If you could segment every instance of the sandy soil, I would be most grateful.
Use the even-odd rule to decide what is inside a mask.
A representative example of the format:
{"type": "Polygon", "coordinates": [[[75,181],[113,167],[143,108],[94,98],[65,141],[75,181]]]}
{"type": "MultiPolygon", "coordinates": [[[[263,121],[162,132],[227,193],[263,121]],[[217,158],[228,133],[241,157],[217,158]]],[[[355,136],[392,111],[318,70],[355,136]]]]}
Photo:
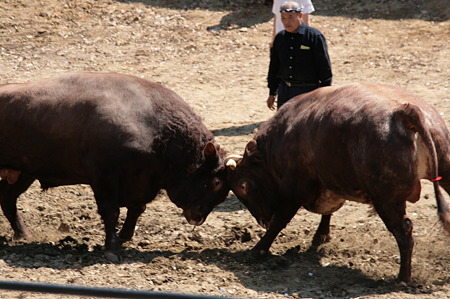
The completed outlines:
{"type": "MultiPolygon", "coordinates": [[[[187,224],[181,213],[163,193],[150,205],[141,219],[134,240],[124,245],[124,263],[111,265],[102,255],[103,230],[90,187],[82,185],[56,188],[43,193],[37,183],[18,199],[24,219],[35,235],[35,240],[20,242],[12,240],[12,231],[2,214],[0,220],[0,279],[41,282],[253,298],[382,298],[450,298],[450,238],[444,235],[437,218],[434,198],[430,182],[423,182],[422,199],[407,208],[414,223],[416,244],[413,261],[413,282],[410,286],[394,284],[398,270],[399,254],[395,241],[376,215],[371,215],[367,206],[349,203],[336,213],[332,222],[332,241],[313,252],[308,249],[320,216],[301,210],[272,246],[273,256],[254,261],[247,252],[265,232],[231,193],[227,201],[215,209],[204,225],[195,229],[187,224]]],[[[141,76],[160,83],[176,91],[191,105],[230,153],[241,153],[255,128],[274,113],[265,107],[268,48],[272,28],[270,8],[261,1],[215,0],[178,1],[172,0],[136,1],[88,0],[2,0],[0,6],[0,82],[23,82],[75,71],[119,72],[141,76]]],[[[389,83],[411,90],[434,105],[450,126],[450,13],[448,0],[409,0],[377,1],[315,0],[316,11],[311,23],[326,35],[333,66],[335,85],[359,81],[389,83]]],[[[0,298],[64,298],[68,297],[1,291],[0,298]]]]}

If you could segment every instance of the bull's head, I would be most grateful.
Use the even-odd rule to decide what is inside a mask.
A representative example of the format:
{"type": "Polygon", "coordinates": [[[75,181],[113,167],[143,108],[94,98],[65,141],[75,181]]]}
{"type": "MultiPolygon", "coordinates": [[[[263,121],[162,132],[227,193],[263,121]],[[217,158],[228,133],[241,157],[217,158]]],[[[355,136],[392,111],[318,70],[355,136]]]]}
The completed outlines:
{"type": "Polygon", "coordinates": [[[228,179],[231,189],[240,201],[248,208],[250,212],[256,219],[260,225],[267,229],[270,225],[274,211],[274,203],[276,200],[275,183],[270,173],[267,168],[266,162],[263,158],[257,147],[257,141],[251,140],[247,145],[245,151],[244,156],[239,158],[235,157],[227,163],[228,173],[228,179]]]}
{"type": "Polygon", "coordinates": [[[230,189],[226,181],[226,172],[224,160],[225,156],[225,152],[212,142],[208,142],[203,150],[203,161],[199,166],[189,170],[187,175],[178,180],[172,187],[167,190],[170,199],[179,207],[183,209],[183,213],[188,222],[193,225],[201,225],[214,207],[224,201],[230,189]]]}

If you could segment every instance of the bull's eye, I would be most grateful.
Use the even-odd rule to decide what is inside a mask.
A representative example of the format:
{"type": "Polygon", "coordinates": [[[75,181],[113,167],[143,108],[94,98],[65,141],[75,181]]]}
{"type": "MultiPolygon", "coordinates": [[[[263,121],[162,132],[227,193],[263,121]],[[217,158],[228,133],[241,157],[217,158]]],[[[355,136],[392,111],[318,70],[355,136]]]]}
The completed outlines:
{"type": "Polygon", "coordinates": [[[213,177],[212,184],[212,188],[214,192],[215,192],[219,191],[222,187],[223,182],[222,181],[222,180],[216,177],[214,179],[213,177]]]}
{"type": "Polygon", "coordinates": [[[246,196],[248,192],[248,183],[249,182],[245,181],[241,183],[240,187],[240,191],[243,196],[246,196]]]}

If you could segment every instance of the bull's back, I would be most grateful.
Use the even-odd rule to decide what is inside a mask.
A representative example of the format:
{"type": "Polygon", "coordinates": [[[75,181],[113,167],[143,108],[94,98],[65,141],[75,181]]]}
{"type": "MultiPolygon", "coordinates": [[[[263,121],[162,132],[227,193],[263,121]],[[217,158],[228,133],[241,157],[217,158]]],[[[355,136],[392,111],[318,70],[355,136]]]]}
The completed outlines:
{"type": "Polygon", "coordinates": [[[372,179],[379,178],[387,173],[394,172],[401,174],[411,173],[411,169],[418,160],[414,151],[414,132],[405,129],[402,123],[393,117],[394,111],[406,103],[412,103],[428,111],[436,111],[405,90],[389,86],[365,84],[350,84],[344,86],[322,88],[291,100],[263,127],[259,134],[266,142],[268,152],[272,153],[273,166],[280,172],[290,171],[308,173],[309,177],[318,179],[335,191],[350,194],[360,189],[372,179]]]}
{"type": "Polygon", "coordinates": [[[31,172],[71,172],[83,177],[83,164],[86,159],[96,160],[100,163],[110,163],[117,157],[125,161],[128,155],[149,155],[155,151],[155,140],[164,139],[164,133],[178,115],[187,123],[191,117],[193,123],[198,122],[188,106],[173,92],[155,83],[131,76],[115,74],[78,73],[25,84],[11,84],[0,87],[0,165],[17,169],[32,167],[31,172]]]}

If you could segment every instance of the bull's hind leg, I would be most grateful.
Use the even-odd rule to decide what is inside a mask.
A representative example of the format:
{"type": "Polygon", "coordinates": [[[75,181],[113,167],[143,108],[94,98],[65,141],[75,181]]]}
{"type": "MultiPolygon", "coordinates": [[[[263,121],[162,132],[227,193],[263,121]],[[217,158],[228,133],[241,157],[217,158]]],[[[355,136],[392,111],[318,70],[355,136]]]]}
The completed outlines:
{"type": "Polygon", "coordinates": [[[385,224],[387,228],[394,236],[397,242],[399,248],[401,261],[399,274],[398,275],[398,280],[404,282],[409,282],[411,279],[411,263],[414,241],[412,236],[413,226],[412,222],[406,214],[406,203],[404,199],[388,200],[387,198],[378,198],[377,200],[373,199],[374,206],[377,212],[385,224]]]}
{"type": "Polygon", "coordinates": [[[31,236],[31,234],[26,227],[23,221],[17,208],[17,199],[22,193],[26,191],[33,182],[34,178],[28,176],[22,173],[14,184],[10,184],[5,180],[0,180],[0,203],[3,213],[10,223],[12,228],[14,232],[14,238],[17,239],[26,238],[31,236]]]}

